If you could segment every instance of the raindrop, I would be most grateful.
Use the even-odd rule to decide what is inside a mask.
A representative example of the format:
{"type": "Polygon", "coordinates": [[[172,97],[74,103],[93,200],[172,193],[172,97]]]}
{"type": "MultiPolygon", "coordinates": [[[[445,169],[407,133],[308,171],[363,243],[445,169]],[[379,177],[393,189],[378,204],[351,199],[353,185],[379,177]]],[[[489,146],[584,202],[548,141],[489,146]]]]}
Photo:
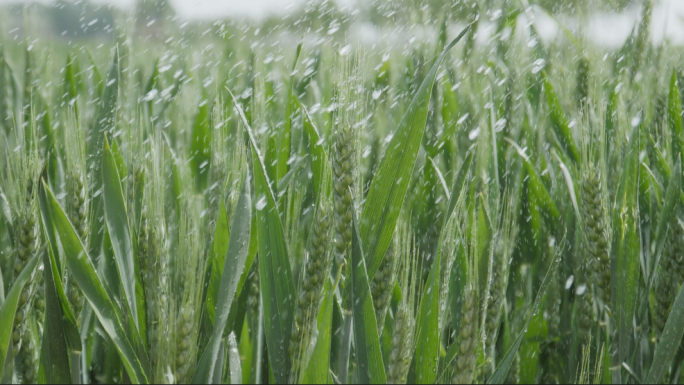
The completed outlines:
{"type": "Polygon", "coordinates": [[[582,295],[587,291],[587,285],[585,284],[581,284],[577,289],[576,293],[581,296],[582,295]]]}
{"type": "Polygon", "coordinates": [[[535,74],[539,73],[544,67],[545,65],[545,60],[543,59],[537,59],[533,64],[532,73],[535,74]]]}
{"type": "Polygon", "coordinates": [[[574,275],[571,275],[566,281],[565,285],[565,289],[568,290],[571,288],[574,282],[574,275]]]}
{"type": "Polygon", "coordinates": [[[267,203],[265,195],[262,195],[256,204],[256,207],[257,211],[261,211],[265,207],[267,203]]]}

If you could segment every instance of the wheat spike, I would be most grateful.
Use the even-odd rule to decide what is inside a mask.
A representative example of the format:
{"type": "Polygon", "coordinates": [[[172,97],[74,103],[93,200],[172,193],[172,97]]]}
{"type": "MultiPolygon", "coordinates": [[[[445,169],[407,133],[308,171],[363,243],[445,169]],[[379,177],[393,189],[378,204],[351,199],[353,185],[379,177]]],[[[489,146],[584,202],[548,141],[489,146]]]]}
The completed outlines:
{"type": "Polygon", "coordinates": [[[578,61],[577,78],[577,85],[576,96],[578,109],[583,110],[587,108],[589,101],[589,71],[590,71],[588,58],[584,54],[580,54],[578,61]]]}
{"type": "Polygon", "coordinates": [[[176,286],[172,288],[176,297],[175,304],[175,335],[174,378],[177,383],[186,383],[191,379],[196,362],[197,354],[197,340],[199,333],[199,316],[201,312],[201,302],[200,298],[202,294],[204,270],[203,247],[202,243],[204,236],[199,225],[200,219],[200,212],[197,206],[186,203],[183,209],[178,229],[179,235],[175,276],[176,286]]]}
{"type": "Polygon", "coordinates": [[[515,244],[515,240],[517,235],[517,228],[514,222],[515,212],[515,206],[511,199],[505,199],[505,205],[500,223],[501,229],[495,236],[493,254],[494,252],[494,266],[490,283],[487,307],[487,316],[485,320],[485,333],[487,353],[490,359],[494,358],[494,349],[498,334],[502,318],[503,309],[506,299],[506,292],[508,285],[508,278],[511,258],[515,244]]]}
{"type": "Polygon", "coordinates": [[[35,384],[37,379],[38,367],[38,361],[37,352],[34,340],[30,335],[30,331],[26,331],[22,343],[19,356],[18,357],[21,361],[21,383],[26,384],[35,384]]]}
{"type": "Polygon", "coordinates": [[[297,379],[302,366],[305,351],[317,327],[317,317],[323,293],[324,284],[330,275],[331,257],[331,250],[327,247],[330,243],[332,223],[330,204],[323,198],[317,208],[314,225],[312,229],[309,255],[304,265],[300,287],[300,291],[296,306],[290,345],[290,354],[293,364],[293,369],[291,375],[293,380],[297,379]]]}
{"type": "Polygon", "coordinates": [[[660,266],[660,270],[655,292],[655,310],[654,322],[657,334],[660,335],[664,329],[671,307],[674,302],[678,287],[681,282],[681,266],[680,261],[684,252],[684,230],[679,220],[676,218],[668,233],[668,246],[662,256],[660,266]]]}
{"type": "Polygon", "coordinates": [[[355,208],[353,194],[358,194],[358,151],[358,124],[361,106],[357,99],[358,85],[358,58],[342,60],[339,76],[336,86],[336,97],[337,107],[334,120],[334,141],[332,153],[333,191],[334,210],[336,261],[337,266],[344,265],[346,270],[342,277],[341,286],[344,290],[342,307],[347,312],[351,310],[349,287],[344,280],[348,276],[352,233],[352,212],[355,208]]]}
{"type": "MultiPolygon", "coordinates": [[[[15,278],[19,276],[38,249],[38,234],[37,217],[35,203],[35,193],[33,190],[33,182],[29,179],[26,192],[26,205],[19,222],[19,233],[14,268],[15,278]]],[[[13,342],[15,357],[18,353],[24,336],[28,314],[33,295],[34,281],[32,277],[21,292],[14,321],[13,342]]]]}
{"type": "Polygon", "coordinates": [[[473,232],[468,249],[467,270],[468,271],[467,280],[462,293],[462,302],[460,323],[456,342],[458,345],[456,356],[452,365],[453,372],[452,377],[452,383],[457,384],[469,384],[473,383],[475,377],[476,361],[476,355],[475,351],[480,335],[478,329],[480,316],[479,315],[478,283],[477,256],[475,250],[477,250],[477,237],[475,232],[477,226],[473,226],[473,232]]]}
{"type": "MultiPolygon", "coordinates": [[[[419,307],[420,300],[416,298],[416,293],[421,293],[420,277],[421,271],[418,261],[420,258],[414,235],[403,238],[399,257],[401,265],[400,269],[401,273],[400,279],[402,286],[402,299],[397,309],[394,322],[394,332],[391,342],[390,358],[388,365],[387,384],[406,384],[416,341],[416,312],[419,307]]],[[[408,231],[401,232],[408,235],[408,231]]]]}
{"type": "Polygon", "coordinates": [[[610,304],[611,293],[610,290],[610,258],[608,252],[608,240],[605,207],[602,197],[603,197],[602,187],[600,175],[596,169],[591,168],[585,175],[581,182],[582,200],[582,212],[584,228],[586,239],[585,250],[589,259],[588,263],[590,271],[596,272],[594,278],[599,297],[603,304],[610,304]]]}
{"type": "Polygon", "coordinates": [[[461,320],[460,329],[458,333],[458,346],[457,355],[454,361],[453,370],[452,383],[457,384],[469,384],[473,383],[475,371],[475,348],[477,344],[477,326],[478,322],[477,305],[477,294],[476,289],[472,284],[468,284],[463,294],[463,303],[461,313],[461,320]]]}
{"type": "MultiPolygon", "coordinates": [[[[78,166],[72,166],[74,167],[68,175],[68,186],[67,201],[68,213],[70,220],[82,242],[86,242],[87,231],[86,228],[87,223],[86,218],[87,209],[86,204],[86,189],[83,174],[78,166]]],[[[82,292],[73,279],[70,279],[67,275],[67,297],[78,322],[80,323],[80,316],[84,301],[82,292]]]]}
{"type": "Polygon", "coordinates": [[[388,249],[382,262],[371,283],[371,291],[377,322],[379,335],[381,335],[383,329],[388,307],[389,307],[394,286],[397,266],[397,246],[393,244],[397,241],[395,236],[388,249]]]}

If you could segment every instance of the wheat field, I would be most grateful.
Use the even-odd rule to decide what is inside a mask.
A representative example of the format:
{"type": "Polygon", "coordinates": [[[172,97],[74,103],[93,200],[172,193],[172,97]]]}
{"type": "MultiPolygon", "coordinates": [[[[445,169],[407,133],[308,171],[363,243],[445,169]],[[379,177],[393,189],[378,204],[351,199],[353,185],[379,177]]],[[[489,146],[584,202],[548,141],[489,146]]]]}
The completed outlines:
{"type": "Polygon", "coordinates": [[[309,2],[296,35],[268,33],[277,21],[181,23],[175,16],[144,23],[121,10],[95,37],[86,38],[65,30],[61,37],[40,37],[40,12],[23,10],[25,32],[0,31],[0,382],[5,383],[421,383],[495,384],[510,383],[684,383],[684,190],[682,180],[684,150],[682,49],[669,41],[652,42],[654,0],[634,1],[640,16],[623,46],[615,50],[595,44],[585,29],[565,24],[559,10],[542,1],[454,1],[420,40],[400,41],[406,24],[421,25],[428,8],[403,11],[389,3],[376,18],[393,29],[371,46],[336,31],[347,26],[327,1],[309,2]],[[561,32],[553,39],[541,38],[538,15],[557,19],[561,32]]]}

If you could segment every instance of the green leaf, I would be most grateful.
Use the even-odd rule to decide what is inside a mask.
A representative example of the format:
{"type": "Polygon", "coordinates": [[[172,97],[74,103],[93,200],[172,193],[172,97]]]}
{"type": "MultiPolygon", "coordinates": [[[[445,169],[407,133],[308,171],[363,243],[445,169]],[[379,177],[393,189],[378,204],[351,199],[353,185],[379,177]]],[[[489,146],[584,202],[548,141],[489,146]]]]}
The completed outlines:
{"type": "Polygon", "coordinates": [[[2,215],[2,219],[8,231],[9,235],[11,241],[14,242],[14,228],[13,230],[14,221],[11,207],[6,195],[5,194],[2,189],[2,186],[0,186],[0,212],[2,215]]]}
{"type": "Polygon", "coordinates": [[[287,98],[285,122],[280,139],[280,145],[278,151],[277,169],[276,182],[280,181],[288,172],[288,163],[291,152],[292,119],[296,103],[294,93],[295,71],[302,49],[303,43],[300,43],[297,48],[295,58],[291,69],[290,78],[288,85],[288,91],[287,98]]]}
{"type": "Polygon", "coordinates": [[[210,383],[215,384],[221,384],[223,376],[223,369],[226,363],[225,360],[225,343],[221,343],[217,353],[216,361],[221,364],[214,366],[214,369],[210,376],[210,383]]]}
{"type": "Polygon", "coordinates": [[[418,317],[418,333],[416,341],[416,347],[409,381],[423,384],[434,383],[437,376],[437,366],[441,344],[439,322],[439,311],[441,258],[442,245],[445,235],[446,226],[464,189],[473,158],[473,151],[466,158],[454,182],[447,212],[440,236],[437,253],[429,274],[420,305],[418,317]]]}
{"type": "Polygon", "coordinates": [[[652,135],[649,135],[649,149],[655,161],[656,167],[660,176],[664,179],[663,183],[668,183],[668,181],[671,176],[671,171],[666,159],[664,155],[656,145],[652,135]]]}
{"type": "Polygon", "coordinates": [[[236,338],[234,333],[230,333],[228,337],[227,345],[228,349],[228,360],[230,375],[230,384],[238,384],[242,383],[242,378],[241,361],[238,349],[236,338]]]}
{"type": "Polygon", "coordinates": [[[378,70],[377,70],[374,82],[374,89],[385,90],[385,88],[389,86],[391,70],[390,65],[390,59],[383,61],[383,62],[378,70]]]}
{"type": "Polygon", "coordinates": [[[288,353],[292,326],[292,319],[296,294],[287,247],[280,217],[278,212],[276,200],[270,185],[262,158],[248,122],[241,107],[230,90],[228,90],[248,135],[252,151],[255,192],[257,213],[257,235],[259,255],[259,269],[262,294],[264,329],[267,345],[271,353],[269,357],[273,375],[278,383],[284,383],[288,382],[291,366],[290,357],[288,353]]]}
{"type": "Polygon", "coordinates": [[[292,323],[292,313],[294,306],[295,290],[285,238],[275,199],[271,189],[257,149],[253,142],[252,147],[254,162],[254,177],[257,212],[257,237],[259,245],[259,270],[263,301],[263,307],[267,345],[272,353],[270,357],[273,368],[273,374],[279,383],[287,382],[291,365],[288,353],[292,323]],[[264,205],[259,211],[260,205],[264,205]]]}
{"type": "Polygon", "coordinates": [[[474,156],[474,152],[470,152],[472,153],[468,154],[461,167],[454,182],[450,196],[449,204],[445,219],[444,226],[450,219],[453,214],[455,207],[459,200],[464,188],[466,181],[472,162],[474,156]]]}
{"type": "MultiPolygon", "coordinates": [[[[152,73],[146,87],[144,96],[147,98],[148,95],[152,95],[153,90],[158,89],[159,85],[160,77],[159,64],[159,60],[160,59],[156,58],[152,73]]],[[[154,117],[153,110],[155,101],[155,97],[151,97],[147,103],[148,113],[150,117],[154,117]]]]}
{"type": "Polygon", "coordinates": [[[211,157],[211,141],[212,135],[210,125],[210,109],[206,93],[203,94],[197,113],[195,117],[190,146],[190,159],[189,163],[194,175],[196,192],[200,192],[207,188],[211,157]]]}
{"type": "Polygon", "coordinates": [[[560,256],[565,246],[565,240],[562,240],[556,248],[555,253],[545,277],[539,289],[530,313],[524,326],[496,369],[487,383],[490,384],[503,384],[505,381],[516,354],[527,332],[528,327],[539,310],[540,305],[551,282],[555,274],[555,270],[560,262],[560,256]]]}
{"type": "Polygon", "coordinates": [[[146,173],[145,169],[143,169],[137,182],[134,181],[134,187],[133,185],[134,192],[133,213],[134,219],[133,217],[132,231],[134,235],[139,234],[140,224],[142,217],[143,204],[143,200],[145,192],[146,180],[146,173]]]}
{"type": "Polygon", "coordinates": [[[611,92],[609,98],[606,113],[605,127],[606,137],[606,149],[609,149],[610,143],[612,143],[614,137],[618,122],[619,98],[619,88],[618,88],[621,84],[618,77],[615,81],[611,88],[611,92]]]}
{"type": "MultiPolygon", "coordinates": [[[[94,88],[94,98],[98,99],[102,97],[105,88],[105,84],[103,81],[101,74],[95,61],[90,51],[88,51],[88,58],[92,71],[92,84],[94,88]]],[[[118,66],[118,59],[117,64],[118,66]]]]}
{"type": "MultiPolygon", "coordinates": [[[[78,328],[76,319],[69,305],[61,279],[60,274],[63,270],[58,258],[55,258],[55,250],[51,245],[57,245],[57,237],[44,194],[38,194],[40,206],[41,216],[41,220],[45,235],[45,239],[49,240],[48,245],[48,251],[47,255],[48,259],[44,265],[45,273],[51,275],[56,293],[56,299],[61,307],[59,324],[64,328],[64,336],[69,347],[72,351],[79,352],[83,351],[81,337],[78,328]]],[[[49,306],[46,299],[46,307],[49,306]]]]}
{"type": "Polygon", "coordinates": [[[536,382],[537,374],[539,370],[540,353],[541,341],[545,339],[543,332],[543,310],[533,315],[527,327],[523,341],[519,349],[520,367],[519,382],[524,384],[536,382]]]}
{"type": "Polygon", "coordinates": [[[413,366],[409,374],[409,383],[426,384],[430,384],[434,383],[437,373],[437,366],[441,343],[440,338],[439,315],[441,255],[438,253],[432,265],[422,298],[420,305],[418,317],[418,332],[413,360],[413,366]]]}
{"type": "Polygon", "coordinates": [[[183,178],[180,167],[178,161],[174,159],[172,166],[173,192],[174,202],[177,215],[178,217],[181,212],[181,207],[182,203],[181,198],[183,195],[183,178]]]}
{"type": "Polygon", "coordinates": [[[127,212],[126,208],[116,161],[107,141],[105,138],[104,150],[102,160],[102,175],[104,187],[103,196],[105,218],[116,262],[116,266],[125,296],[125,300],[135,324],[141,335],[145,337],[145,310],[144,295],[138,262],[134,252],[131,234],[128,224],[127,212]]]}
{"type": "MultiPolygon", "coordinates": [[[[442,109],[442,119],[445,126],[441,138],[441,143],[445,142],[454,136],[458,127],[458,123],[460,108],[458,101],[457,94],[453,91],[451,82],[447,79],[443,80],[442,94],[443,102],[442,109]]],[[[442,147],[439,144],[438,147],[442,147]]]]}
{"type": "Polygon", "coordinates": [[[657,384],[662,382],[673,360],[684,335],[684,286],[682,286],[671,309],[663,332],[656,347],[653,359],[653,363],[648,375],[647,383],[657,384]]]}
{"type": "Polygon", "coordinates": [[[234,301],[231,308],[228,324],[231,327],[235,327],[235,319],[240,315],[240,311],[237,311],[238,301],[243,289],[251,268],[258,252],[258,247],[256,217],[254,214],[251,220],[250,235],[251,233],[250,239],[248,255],[246,260],[244,269],[240,277],[234,301]]]}
{"type": "Polygon", "coordinates": [[[354,324],[353,328],[356,354],[357,372],[360,383],[373,384],[386,384],[386,377],[378,333],[374,307],[371,295],[362,243],[358,230],[358,221],[353,211],[353,229],[351,256],[351,275],[352,315],[354,324]]]}
{"type": "Polygon", "coordinates": [[[684,165],[684,131],[682,119],[682,110],[680,90],[679,90],[676,70],[673,70],[670,85],[670,91],[668,103],[668,122],[670,127],[673,155],[673,159],[680,158],[680,159],[684,165]]]}
{"type": "Polygon", "coordinates": [[[361,238],[365,246],[368,259],[368,277],[372,279],[380,265],[391,240],[402,205],[409,185],[410,179],[421,144],[427,117],[433,84],[439,67],[449,51],[466,33],[471,27],[467,26],[444,50],[436,61],[414,97],[398,126],[377,169],[371,184],[361,217],[360,228],[361,238]]]}
{"type": "Polygon", "coordinates": [[[533,165],[525,157],[521,155],[523,162],[524,168],[527,174],[527,186],[531,193],[530,200],[552,218],[556,220],[560,217],[560,213],[551,196],[541,179],[538,175],[533,165]]]}
{"type": "Polygon", "coordinates": [[[71,106],[73,106],[75,116],[78,120],[79,115],[78,112],[78,85],[76,79],[76,73],[80,72],[76,68],[78,64],[70,53],[67,57],[67,62],[65,68],[65,81],[64,83],[66,99],[66,103],[71,106]]]}
{"type": "Polygon", "coordinates": [[[673,224],[676,219],[676,213],[678,205],[680,201],[681,187],[681,162],[678,158],[673,175],[669,180],[664,203],[659,216],[659,220],[656,235],[656,249],[653,260],[653,264],[650,268],[649,283],[649,287],[653,287],[656,269],[659,264],[661,256],[666,244],[668,230],[673,224]]]}
{"type": "Polygon", "coordinates": [[[249,180],[245,177],[231,228],[232,229],[219,289],[216,306],[216,316],[213,331],[209,344],[199,362],[191,383],[198,384],[208,384],[212,383],[211,375],[215,369],[220,346],[231,306],[234,299],[240,277],[244,269],[249,250],[251,223],[251,192],[249,186],[249,180]]]}
{"type": "MultiPolygon", "coordinates": [[[[105,231],[103,222],[104,212],[101,202],[102,194],[95,194],[102,189],[101,159],[101,152],[104,147],[104,133],[110,133],[114,130],[118,96],[119,72],[119,61],[118,50],[114,49],[112,62],[108,71],[106,84],[99,79],[99,82],[103,88],[93,123],[90,129],[90,138],[87,149],[86,168],[91,171],[92,185],[89,189],[93,192],[90,204],[92,215],[90,215],[90,233],[88,251],[91,256],[98,257],[101,251],[105,231]]],[[[94,81],[100,76],[91,56],[91,62],[95,72],[94,81]]]]}
{"type": "MultiPolygon", "coordinates": [[[[54,256],[50,247],[47,252],[43,253],[44,257],[44,266],[46,267],[43,272],[45,279],[45,316],[43,336],[41,350],[44,349],[45,354],[40,356],[46,383],[52,383],[67,384],[71,383],[71,373],[68,359],[69,355],[66,339],[66,325],[64,321],[68,322],[63,315],[62,307],[58,295],[58,291],[54,277],[54,256]],[[53,266],[53,269],[48,269],[47,266],[53,266]]],[[[72,329],[76,331],[76,337],[80,337],[77,329],[72,329]]]]}
{"type": "Polygon", "coordinates": [[[7,357],[8,351],[11,346],[10,342],[13,329],[14,320],[19,300],[20,295],[25,285],[33,274],[40,258],[39,254],[36,254],[27,264],[20,275],[16,279],[0,308],[0,378],[3,378],[3,372],[6,367],[4,364],[7,357]]]}
{"type": "Polygon", "coordinates": [[[327,280],[324,289],[324,299],[318,314],[317,323],[318,334],[313,352],[308,362],[303,378],[302,384],[324,384],[328,383],[328,377],[330,362],[330,353],[332,338],[332,322],[335,293],[331,279],[327,280]]]}
{"type": "MultiPolygon", "coordinates": [[[[450,192],[443,174],[438,165],[432,157],[427,157],[427,159],[430,163],[430,168],[434,174],[434,178],[432,180],[436,185],[437,181],[438,181],[442,188],[447,198],[450,199],[450,192]]],[[[425,171],[427,174],[427,169],[425,171]]]]}
{"type": "MultiPolygon", "coordinates": [[[[480,264],[479,277],[488,277],[488,267],[489,263],[488,259],[490,245],[494,231],[487,209],[485,199],[483,195],[479,195],[478,204],[477,216],[476,251],[476,257],[480,264]]],[[[481,299],[484,294],[486,289],[486,280],[479,279],[480,291],[481,299]]]]}
{"type": "Polygon", "coordinates": [[[543,71],[544,87],[551,120],[554,131],[561,147],[570,158],[577,166],[580,162],[580,155],[571,132],[566,118],[563,112],[559,99],[548,78],[545,71],[543,71]]]}
{"type": "MultiPolygon", "coordinates": [[[[311,167],[313,175],[314,191],[317,197],[321,194],[322,183],[325,179],[323,172],[327,169],[325,165],[328,161],[327,155],[325,151],[324,144],[306,108],[300,104],[301,109],[303,112],[303,123],[304,129],[308,136],[309,140],[309,147],[311,155],[311,167]]],[[[331,188],[332,184],[328,184],[330,190],[331,188]]]]}
{"type": "MultiPolygon", "coordinates": [[[[140,336],[134,328],[128,336],[122,324],[122,316],[119,309],[115,306],[103,285],[84,247],[59,204],[52,193],[46,185],[42,182],[40,193],[45,195],[44,199],[57,234],[61,243],[68,269],[96,315],[103,329],[111,339],[115,346],[130,379],[134,383],[147,383],[147,374],[149,365],[146,355],[138,355],[133,347],[144,345],[140,336]]],[[[54,250],[56,245],[51,245],[54,250]]]]}
{"type": "Polygon", "coordinates": [[[207,292],[206,304],[207,310],[211,323],[214,324],[217,301],[221,279],[223,272],[226,255],[228,250],[230,233],[224,200],[221,200],[215,228],[213,243],[211,249],[211,272],[207,292]]]}
{"type": "MultiPolygon", "coordinates": [[[[119,180],[122,185],[125,183],[125,180],[128,176],[128,169],[125,163],[124,157],[120,150],[119,146],[116,140],[112,140],[111,146],[111,150],[119,176],[119,180]]],[[[105,142],[107,142],[107,138],[105,138],[105,142]]]]}
{"type": "MultiPolygon", "coordinates": [[[[106,84],[101,85],[104,87],[102,96],[98,105],[96,113],[90,133],[90,142],[88,146],[87,158],[88,168],[93,170],[93,176],[96,182],[100,180],[99,161],[99,153],[103,147],[104,133],[113,131],[115,123],[115,114],[117,106],[119,77],[119,57],[117,49],[113,49],[113,59],[108,71],[106,84]]],[[[100,188],[100,183],[95,183],[95,191],[100,188]]],[[[93,62],[93,68],[96,68],[93,62]]]]}
{"type": "Polygon", "coordinates": [[[636,305],[639,288],[640,272],[640,260],[641,242],[639,224],[638,196],[639,180],[639,133],[638,127],[633,130],[630,141],[628,152],[623,163],[623,170],[615,199],[615,203],[612,214],[612,224],[613,238],[611,250],[611,273],[612,297],[615,320],[618,331],[618,353],[619,365],[626,361],[631,354],[631,349],[633,337],[633,319],[636,309],[636,305]]]}

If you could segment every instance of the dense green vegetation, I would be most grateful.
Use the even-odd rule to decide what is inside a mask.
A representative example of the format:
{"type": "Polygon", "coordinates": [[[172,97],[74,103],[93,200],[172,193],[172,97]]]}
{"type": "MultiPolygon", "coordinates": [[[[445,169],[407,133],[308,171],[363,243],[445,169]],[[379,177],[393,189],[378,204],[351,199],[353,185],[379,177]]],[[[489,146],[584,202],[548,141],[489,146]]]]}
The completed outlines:
{"type": "MultiPolygon", "coordinates": [[[[54,38],[31,36],[31,30],[0,33],[0,381],[10,383],[683,383],[684,283],[684,125],[682,121],[681,49],[667,44],[653,45],[649,39],[653,4],[648,0],[641,3],[641,19],[620,51],[598,48],[585,33],[565,28],[551,43],[540,39],[528,1],[490,1],[427,16],[418,8],[393,17],[391,6],[376,9],[387,25],[372,48],[344,37],[354,21],[329,4],[311,5],[286,28],[305,34],[300,43],[284,30],[234,22],[183,23],[167,9],[141,6],[135,9],[146,21],[110,10],[104,33],[83,41],[76,29],[54,38]],[[494,31],[482,45],[475,40],[489,25],[494,31]],[[426,16],[436,28],[420,28],[426,16]]],[[[25,11],[24,25],[40,25],[40,15],[25,11]]],[[[576,11],[579,4],[563,9],[535,8],[535,12],[576,11]]]]}

